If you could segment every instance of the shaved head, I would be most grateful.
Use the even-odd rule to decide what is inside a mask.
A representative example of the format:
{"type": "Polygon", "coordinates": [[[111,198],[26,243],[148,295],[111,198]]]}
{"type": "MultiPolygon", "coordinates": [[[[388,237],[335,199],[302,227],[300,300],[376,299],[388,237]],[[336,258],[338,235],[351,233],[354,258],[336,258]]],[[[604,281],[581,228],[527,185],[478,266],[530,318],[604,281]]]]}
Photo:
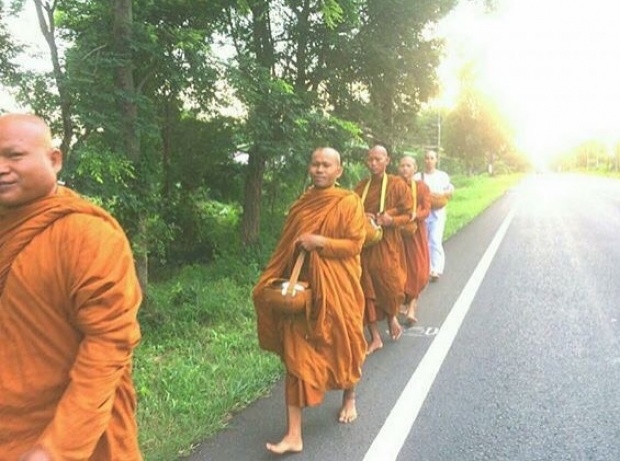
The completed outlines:
{"type": "Polygon", "coordinates": [[[386,157],[389,157],[388,153],[386,148],[380,145],[375,145],[369,150],[369,154],[373,154],[382,155],[386,157]]]}
{"type": "Polygon", "coordinates": [[[44,120],[36,115],[30,114],[9,113],[0,116],[0,128],[3,130],[18,130],[22,136],[28,136],[51,148],[52,146],[52,137],[50,128],[44,120]]]}
{"type": "Polygon", "coordinates": [[[334,186],[337,180],[342,174],[341,158],[338,151],[330,147],[322,147],[315,150],[312,155],[311,161],[308,168],[308,172],[312,180],[314,187],[318,189],[325,189],[334,186]]]}
{"type": "Polygon", "coordinates": [[[376,145],[368,150],[366,158],[366,164],[372,176],[377,177],[381,177],[386,171],[387,166],[390,162],[390,158],[386,148],[380,145],[376,145]]]}
{"type": "Polygon", "coordinates": [[[400,160],[398,168],[400,176],[407,180],[410,181],[417,170],[417,163],[414,157],[409,155],[404,155],[400,160]]]}
{"type": "Polygon", "coordinates": [[[322,153],[325,156],[334,160],[337,164],[339,167],[341,164],[341,158],[340,154],[336,149],[329,147],[320,147],[315,150],[312,155],[313,159],[316,154],[322,153]]]}
{"type": "Polygon", "coordinates": [[[53,147],[50,129],[42,118],[30,114],[5,114],[0,117],[0,208],[7,208],[19,207],[54,193],[56,189],[57,175],[62,166],[62,154],[59,149],[53,147]]]}

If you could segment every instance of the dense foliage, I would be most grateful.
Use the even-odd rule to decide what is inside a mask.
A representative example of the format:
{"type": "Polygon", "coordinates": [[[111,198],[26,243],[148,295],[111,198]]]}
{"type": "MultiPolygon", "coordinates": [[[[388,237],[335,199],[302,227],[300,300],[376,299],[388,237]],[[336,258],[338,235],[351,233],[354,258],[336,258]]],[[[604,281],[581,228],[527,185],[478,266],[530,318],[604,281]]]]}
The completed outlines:
{"type": "MultiPolygon", "coordinates": [[[[369,143],[384,142],[396,156],[406,150],[421,152],[422,121],[430,122],[421,109],[437,92],[436,69],[441,57],[441,43],[433,34],[433,26],[453,8],[457,0],[111,0],[55,0],[12,0],[12,8],[36,7],[41,31],[48,45],[51,73],[32,73],[17,66],[18,50],[0,20],[0,75],[7,76],[2,83],[18,89],[20,102],[51,121],[65,154],[64,181],[113,210],[131,236],[144,284],[148,272],[238,254],[262,257],[288,205],[306,186],[305,164],[313,148],[329,144],[341,151],[349,168],[342,185],[351,187],[365,172],[359,164],[369,143]]],[[[457,154],[466,159],[493,150],[500,158],[509,152],[496,142],[488,147],[487,125],[480,126],[478,143],[465,154],[458,149],[446,152],[446,159],[457,154]]]]}

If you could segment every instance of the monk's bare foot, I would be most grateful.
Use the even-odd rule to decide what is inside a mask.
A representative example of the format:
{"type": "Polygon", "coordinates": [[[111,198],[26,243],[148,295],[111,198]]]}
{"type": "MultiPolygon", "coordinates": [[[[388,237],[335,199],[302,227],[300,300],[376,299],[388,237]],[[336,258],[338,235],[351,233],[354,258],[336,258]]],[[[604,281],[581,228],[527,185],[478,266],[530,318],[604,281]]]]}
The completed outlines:
{"type": "Polygon", "coordinates": [[[412,326],[417,323],[418,323],[418,318],[414,315],[407,315],[407,326],[412,326]]]}
{"type": "Polygon", "coordinates": [[[409,326],[411,326],[418,322],[416,315],[415,317],[415,312],[412,308],[412,310],[408,310],[405,315],[406,323],[409,326]]]}
{"type": "Polygon", "coordinates": [[[399,313],[400,312],[402,314],[406,314],[407,309],[407,305],[403,304],[400,307],[399,313]]]}
{"type": "Polygon", "coordinates": [[[348,396],[345,390],[345,394],[343,396],[343,401],[342,406],[340,410],[338,419],[340,423],[348,424],[356,420],[358,415],[356,409],[355,399],[355,395],[353,392],[352,396],[348,396]]]}
{"type": "Polygon", "coordinates": [[[303,449],[303,444],[302,439],[291,436],[286,435],[278,444],[266,443],[266,449],[273,453],[281,455],[287,453],[300,453],[303,449]]]}
{"type": "Polygon", "coordinates": [[[367,349],[366,356],[370,355],[383,347],[383,343],[379,337],[378,339],[374,339],[368,344],[367,349]]]}
{"type": "Polygon", "coordinates": [[[398,341],[400,338],[402,334],[402,328],[398,321],[396,317],[393,317],[390,322],[390,331],[391,337],[393,341],[398,341]]]}

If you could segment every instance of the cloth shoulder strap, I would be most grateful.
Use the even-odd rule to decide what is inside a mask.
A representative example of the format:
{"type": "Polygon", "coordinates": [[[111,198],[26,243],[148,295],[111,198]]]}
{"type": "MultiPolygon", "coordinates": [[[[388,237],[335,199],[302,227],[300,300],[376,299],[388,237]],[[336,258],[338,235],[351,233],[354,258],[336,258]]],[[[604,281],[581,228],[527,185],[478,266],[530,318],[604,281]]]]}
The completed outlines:
{"type": "MultiPolygon", "coordinates": [[[[380,201],[380,207],[379,212],[382,213],[385,207],[385,198],[388,180],[388,174],[384,173],[382,180],[381,192],[380,201]]],[[[363,205],[366,199],[372,180],[372,176],[367,182],[363,191],[361,199],[363,205]]]]}

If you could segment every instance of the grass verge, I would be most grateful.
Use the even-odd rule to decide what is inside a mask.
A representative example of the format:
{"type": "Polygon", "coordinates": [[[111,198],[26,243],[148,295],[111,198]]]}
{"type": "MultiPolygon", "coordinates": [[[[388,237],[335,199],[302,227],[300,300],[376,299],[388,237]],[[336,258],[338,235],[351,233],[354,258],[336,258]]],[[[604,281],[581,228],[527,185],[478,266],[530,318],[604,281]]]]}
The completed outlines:
{"type": "Polygon", "coordinates": [[[448,239],[471,221],[491,204],[523,178],[523,174],[513,174],[509,175],[504,175],[492,176],[484,175],[472,177],[463,176],[453,177],[452,180],[455,186],[455,192],[453,198],[448,205],[446,228],[445,227],[444,239],[448,239]]]}
{"type": "MultiPolygon", "coordinates": [[[[170,280],[149,286],[149,302],[140,312],[143,340],[135,355],[135,382],[139,400],[138,415],[141,448],[147,461],[168,461],[184,457],[201,441],[225,427],[233,414],[266,393],[282,374],[282,367],[276,356],[261,351],[257,343],[253,308],[250,297],[250,290],[259,273],[259,268],[236,261],[221,261],[219,265],[186,267],[170,280]]],[[[492,177],[454,177],[456,192],[449,205],[445,239],[454,234],[521,179],[522,175],[504,175],[492,177]]]]}

